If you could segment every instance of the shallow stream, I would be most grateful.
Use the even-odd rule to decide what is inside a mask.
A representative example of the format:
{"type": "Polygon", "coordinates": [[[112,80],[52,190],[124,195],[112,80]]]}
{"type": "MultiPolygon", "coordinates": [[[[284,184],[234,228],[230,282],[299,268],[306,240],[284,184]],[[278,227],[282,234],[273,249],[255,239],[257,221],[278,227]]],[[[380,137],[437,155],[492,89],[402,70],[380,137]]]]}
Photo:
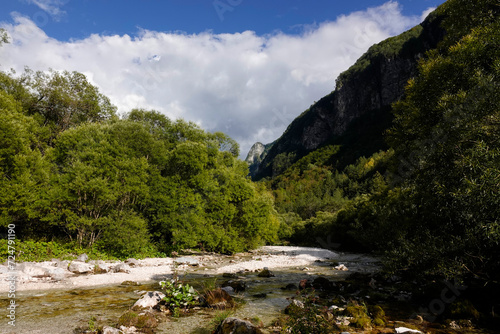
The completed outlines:
{"type": "MultiPolygon", "coordinates": [[[[152,281],[138,286],[111,285],[82,289],[68,289],[40,291],[27,291],[17,293],[16,328],[9,327],[5,319],[0,328],[0,333],[33,334],[63,334],[73,333],[74,328],[88,326],[91,317],[96,317],[98,325],[113,325],[117,323],[118,318],[132,306],[140,297],[140,292],[159,290],[158,281],[152,281]]],[[[253,272],[243,274],[247,289],[243,292],[236,295],[245,301],[235,312],[234,316],[244,319],[258,319],[265,325],[269,325],[279,316],[281,311],[290,303],[287,299],[294,295],[294,291],[287,291],[280,289],[290,283],[297,285],[301,279],[314,277],[320,274],[333,280],[340,280],[353,271],[336,271],[328,261],[312,265],[307,268],[289,268],[272,271],[276,276],[269,278],[260,278],[253,272]]],[[[202,309],[194,314],[177,318],[171,318],[167,321],[160,324],[155,333],[210,333],[208,329],[211,320],[218,311],[202,309]]],[[[219,285],[227,280],[220,275],[208,277],[201,270],[181,277],[185,281],[201,291],[204,285],[215,280],[219,285]]],[[[372,260],[358,256],[346,255],[341,263],[358,271],[373,271],[376,267],[372,260]]],[[[5,309],[10,301],[3,297],[0,301],[0,308],[5,309]]]]}

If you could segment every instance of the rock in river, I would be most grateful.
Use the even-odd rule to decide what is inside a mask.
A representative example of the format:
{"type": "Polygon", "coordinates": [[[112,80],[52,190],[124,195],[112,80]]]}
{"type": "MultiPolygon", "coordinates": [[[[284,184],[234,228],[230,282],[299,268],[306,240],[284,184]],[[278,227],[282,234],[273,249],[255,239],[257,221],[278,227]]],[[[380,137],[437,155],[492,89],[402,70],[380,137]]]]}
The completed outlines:
{"type": "Polygon", "coordinates": [[[258,277],[262,277],[267,278],[273,277],[275,276],[269,269],[265,268],[258,274],[258,277]]]}
{"type": "Polygon", "coordinates": [[[242,320],[232,317],[228,317],[221,323],[215,332],[215,334],[236,334],[234,333],[243,334],[262,334],[262,331],[250,322],[242,320]]]}
{"type": "Polygon", "coordinates": [[[121,334],[122,332],[118,329],[111,327],[108,326],[104,326],[102,330],[102,334],[121,334]]]}
{"type": "Polygon", "coordinates": [[[156,291],[152,292],[149,292],[145,294],[133,305],[133,309],[138,308],[152,308],[156,306],[165,296],[162,292],[156,291]]]}

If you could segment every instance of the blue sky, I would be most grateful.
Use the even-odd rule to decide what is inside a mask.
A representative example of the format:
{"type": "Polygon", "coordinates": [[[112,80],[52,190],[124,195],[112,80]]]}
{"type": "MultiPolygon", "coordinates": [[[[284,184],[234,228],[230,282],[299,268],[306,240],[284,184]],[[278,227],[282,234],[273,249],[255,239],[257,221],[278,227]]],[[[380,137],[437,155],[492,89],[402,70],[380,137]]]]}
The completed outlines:
{"type": "MultiPolygon", "coordinates": [[[[32,18],[51,37],[61,40],[77,39],[86,37],[91,34],[136,34],[139,28],[158,31],[182,31],[190,34],[210,30],[216,33],[231,33],[251,30],[260,35],[270,33],[279,30],[285,33],[296,34],[302,32],[302,27],[334,20],[337,16],[385,4],[383,0],[360,0],[345,1],[323,0],[151,0],[4,0],[1,6],[0,21],[10,21],[12,12],[17,12],[32,18]]],[[[443,2],[443,0],[400,0],[403,15],[419,15],[429,7],[435,7],[443,2]]]]}
{"type": "Polygon", "coordinates": [[[402,32],[421,22],[424,17],[444,0],[355,1],[295,0],[3,0],[0,6],[0,26],[6,29],[12,41],[0,49],[0,70],[15,69],[18,73],[26,66],[36,70],[75,70],[84,73],[124,113],[135,107],[155,109],[172,118],[180,117],[197,123],[209,131],[225,131],[240,143],[243,157],[255,141],[270,142],[279,137],[291,121],[314,102],[334,89],[336,76],[351,65],[373,44],[402,32]]]}

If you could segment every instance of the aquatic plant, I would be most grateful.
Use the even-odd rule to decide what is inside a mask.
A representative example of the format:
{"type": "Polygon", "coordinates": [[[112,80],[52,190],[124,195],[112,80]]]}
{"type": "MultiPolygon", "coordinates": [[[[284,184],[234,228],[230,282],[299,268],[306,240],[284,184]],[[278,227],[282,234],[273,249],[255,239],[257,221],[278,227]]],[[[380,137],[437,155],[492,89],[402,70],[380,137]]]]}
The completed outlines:
{"type": "Polygon", "coordinates": [[[175,314],[175,310],[181,308],[185,309],[198,303],[199,296],[196,290],[191,286],[187,284],[184,284],[175,279],[165,281],[161,281],[160,285],[164,291],[165,295],[164,299],[166,306],[170,308],[175,314]]]}

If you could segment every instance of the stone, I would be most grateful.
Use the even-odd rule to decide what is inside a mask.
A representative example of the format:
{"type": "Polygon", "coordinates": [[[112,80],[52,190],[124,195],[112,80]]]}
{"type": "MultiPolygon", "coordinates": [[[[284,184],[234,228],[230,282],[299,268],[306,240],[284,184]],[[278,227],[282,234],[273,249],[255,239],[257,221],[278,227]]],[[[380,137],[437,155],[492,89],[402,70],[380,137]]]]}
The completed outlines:
{"type": "Polygon", "coordinates": [[[404,333],[422,333],[421,331],[408,328],[404,327],[397,327],[399,328],[395,328],[395,333],[399,334],[404,333]]]}
{"type": "Polygon", "coordinates": [[[55,266],[58,267],[65,269],[69,269],[68,268],[70,264],[72,262],[68,260],[64,260],[62,261],[57,261],[55,262],[55,266]]]}
{"type": "Polygon", "coordinates": [[[112,272],[119,273],[130,273],[130,269],[129,265],[128,265],[124,263],[120,263],[112,268],[112,272]]]}
{"type": "Polygon", "coordinates": [[[234,294],[235,290],[230,286],[225,286],[221,288],[221,289],[225,291],[229,294],[231,295],[234,294]]]}
{"type": "Polygon", "coordinates": [[[42,267],[34,264],[29,263],[25,263],[22,268],[22,272],[29,276],[38,278],[45,277],[49,276],[48,269],[42,267]]]}
{"type": "Polygon", "coordinates": [[[341,312],[345,310],[345,309],[336,305],[333,305],[328,308],[328,311],[333,312],[341,312]]]}
{"type": "Polygon", "coordinates": [[[126,286],[139,286],[140,284],[139,282],[131,281],[128,280],[123,282],[119,285],[126,286]]]}
{"type": "Polygon", "coordinates": [[[71,272],[77,274],[83,274],[90,273],[94,271],[94,267],[91,265],[83,262],[75,261],[74,261],[69,264],[68,269],[71,272]]]}
{"type": "Polygon", "coordinates": [[[124,326],[120,326],[120,329],[123,334],[130,334],[137,333],[137,328],[133,326],[129,327],[124,326]]]}
{"type": "Polygon", "coordinates": [[[156,306],[165,296],[162,292],[156,291],[152,292],[148,292],[141,297],[133,306],[133,308],[152,308],[156,306]]]}
{"type": "Polygon", "coordinates": [[[106,326],[104,326],[102,330],[102,334],[119,334],[124,333],[118,329],[112,327],[106,326]]]}
{"type": "Polygon", "coordinates": [[[352,323],[350,321],[354,318],[346,316],[341,316],[336,318],[335,323],[339,326],[348,326],[352,323]]]}
{"type": "Polygon", "coordinates": [[[223,273],[222,277],[223,276],[225,278],[237,278],[237,274],[235,273],[223,273]]]}
{"type": "Polygon", "coordinates": [[[222,287],[230,287],[236,292],[242,292],[246,290],[246,284],[244,281],[240,280],[231,280],[224,282],[222,285],[222,287]]]}
{"type": "Polygon", "coordinates": [[[264,269],[263,270],[259,272],[258,277],[268,278],[272,277],[276,277],[275,276],[269,269],[266,268],[264,269]]]}
{"type": "Polygon", "coordinates": [[[342,271],[346,271],[350,270],[343,264],[341,264],[333,268],[337,269],[336,270],[342,271]]]}
{"type": "Polygon", "coordinates": [[[84,254],[79,255],[76,260],[77,261],[83,262],[87,262],[89,258],[87,254],[84,253],[84,254]]]}
{"type": "Polygon", "coordinates": [[[97,263],[94,267],[94,273],[97,274],[102,274],[110,272],[112,268],[110,264],[101,263],[97,263]]]}
{"type": "Polygon", "coordinates": [[[298,286],[292,283],[288,284],[284,287],[281,288],[281,290],[286,290],[291,291],[298,290],[298,286]]]}
{"type": "Polygon", "coordinates": [[[9,271],[8,266],[4,265],[0,265],[0,274],[7,274],[9,271]]]}
{"type": "Polygon", "coordinates": [[[133,258],[130,258],[125,261],[125,264],[129,265],[131,267],[136,267],[140,266],[140,262],[137,260],[133,258]]]}
{"type": "Polygon", "coordinates": [[[451,329],[456,330],[460,330],[461,328],[457,323],[456,321],[451,321],[448,325],[451,329]]]}
{"type": "Polygon", "coordinates": [[[47,272],[50,277],[54,280],[57,281],[61,281],[73,274],[71,272],[65,269],[58,267],[54,267],[56,268],[47,268],[47,272]]]}
{"type": "Polygon", "coordinates": [[[329,291],[333,290],[335,284],[326,278],[324,277],[318,277],[313,280],[312,285],[316,290],[320,290],[329,291]]]}
{"type": "Polygon", "coordinates": [[[267,298],[267,293],[260,293],[252,295],[252,296],[256,298],[260,298],[264,299],[262,298],[267,298]]]}
{"type": "Polygon", "coordinates": [[[174,259],[174,263],[178,264],[179,265],[200,266],[199,260],[189,257],[180,257],[174,259]]]}
{"type": "Polygon", "coordinates": [[[232,317],[228,317],[219,325],[214,334],[262,334],[262,331],[257,327],[251,323],[237,318],[232,317]]]}
{"type": "Polygon", "coordinates": [[[251,165],[255,163],[260,162],[262,158],[261,157],[265,150],[265,146],[261,143],[257,141],[251,148],[245,160],[249,165],[251,165]]]}

